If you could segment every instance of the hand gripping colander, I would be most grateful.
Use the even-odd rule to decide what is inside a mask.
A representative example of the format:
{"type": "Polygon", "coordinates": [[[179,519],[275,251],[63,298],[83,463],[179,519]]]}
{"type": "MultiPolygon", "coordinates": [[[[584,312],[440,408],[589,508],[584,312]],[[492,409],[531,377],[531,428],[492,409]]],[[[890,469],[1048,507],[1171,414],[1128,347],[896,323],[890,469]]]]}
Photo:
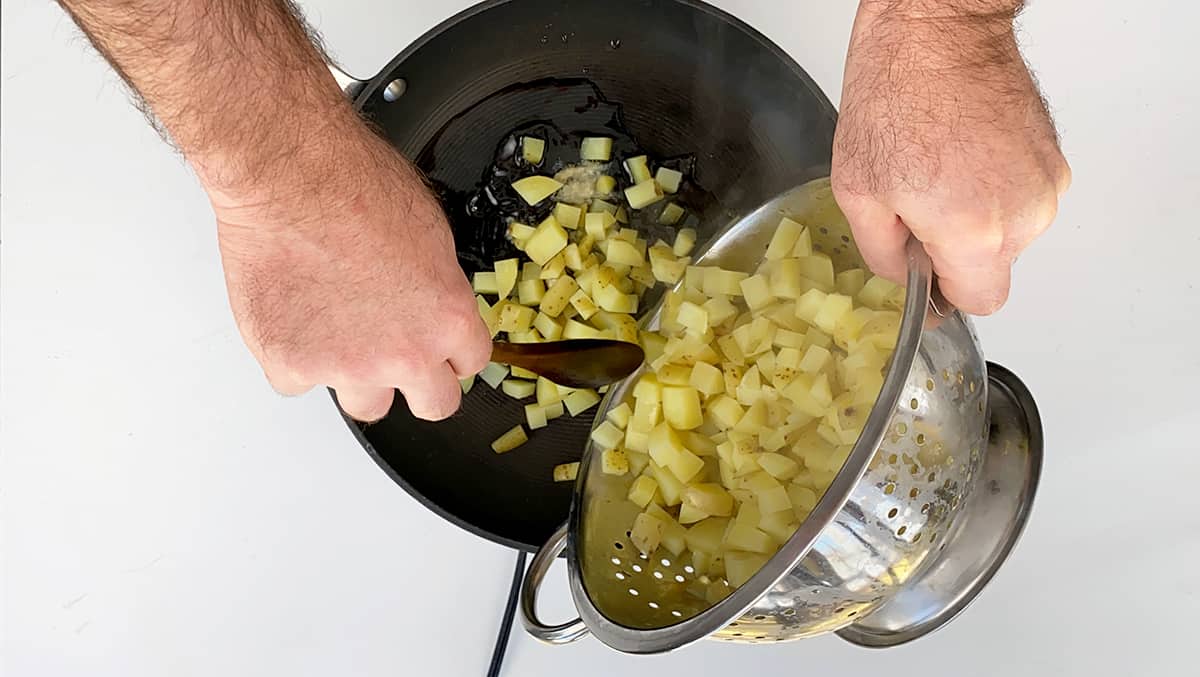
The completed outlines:
{"type": "MultiPolygon", "coordinates": [[[[916,241],[909,245],[907,292],[898,342],[880,394],[849,457],[808,518],[756,575],[716,603],[706,602],[702,587],[713,583],[692,567],[687,554],[677,558],[664,548],[643,556],[630,541],[628,531],[640,508],[625,499],[634,477],[603,474],[594,443],[584,453],[568,520],[537,553],[522,584],[521,609],[525,628],[536,638],[552,643],[570,642],[590,632],[610,647],[628,653],[654,653],[678,648],[705,637],[742,642],[778,642],[831,632],[862,646],[892,646],[922,636],[949,621],[978,594],[1015,544],[1029,513],[1041,465],[1041,428],[1035,405],[1026,388],[1007,370],[985,364],[971,321],[956,311],[943,315],[931,301],[931,263],[916,241]],[[566,549],[570,590],[580,618],[558,625],[545,625],[536,615],[536,594],[550,563],[566,549]]],[[[838,267],[863,264],[825,178],[786,192],[721,232],[696,263],[750,271],[757,265],[782,215],[809,225],[815,247],[833,257],[838,267]]],[[[608,393],[595,422],[622,401],[637,379],[636,374],[608,393]]],[[[647,327],[657,327],[660,310],[648,317],[647,327]]]]}

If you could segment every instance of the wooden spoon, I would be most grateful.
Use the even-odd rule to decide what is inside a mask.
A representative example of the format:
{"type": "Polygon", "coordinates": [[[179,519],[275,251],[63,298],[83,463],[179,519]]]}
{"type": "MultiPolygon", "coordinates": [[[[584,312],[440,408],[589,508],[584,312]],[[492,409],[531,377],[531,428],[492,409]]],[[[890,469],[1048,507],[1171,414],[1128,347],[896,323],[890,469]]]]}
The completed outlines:
{"type": "Polygon", "coordinates": [[[540,343],[514,343],[498,341],[493,342],[492,360],[529,370],[557,384],[577,388],[596,388],[622,380],[638,369],[644,360],[644,351],[638,344],[608,339],[571,339],[540,343]]]}

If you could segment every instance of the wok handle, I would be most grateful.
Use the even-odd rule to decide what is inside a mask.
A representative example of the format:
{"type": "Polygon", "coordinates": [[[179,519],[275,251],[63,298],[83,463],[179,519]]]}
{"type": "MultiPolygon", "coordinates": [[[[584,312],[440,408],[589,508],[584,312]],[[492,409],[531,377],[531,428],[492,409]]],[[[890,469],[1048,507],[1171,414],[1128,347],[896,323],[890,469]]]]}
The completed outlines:
{"type": "Polygon", "coordinates": [[[565,522],[536,553],[526,573],[521,587],[520,606],[522,622],[527,632],[535,638],[550,644],[564,644],[572,642],[589,633],[587,627],[579,617],[565,623],[553,626],[544,624],[537,618],[536,607],[537,592],[550,566],[566,547],[568,530],[565,522]]]}

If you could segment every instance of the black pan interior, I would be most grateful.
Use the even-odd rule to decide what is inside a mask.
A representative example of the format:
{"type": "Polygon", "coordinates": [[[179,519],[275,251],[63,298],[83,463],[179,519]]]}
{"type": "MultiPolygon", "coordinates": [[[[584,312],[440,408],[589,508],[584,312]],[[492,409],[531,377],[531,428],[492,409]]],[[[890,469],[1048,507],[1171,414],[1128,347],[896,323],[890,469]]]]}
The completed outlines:
{"type": "MultiPolygon", "coordinates": [[[[532,128],[551,136],[551,153],[568,154],[579,137],[590,133],[617,137],[617,157],[639,148],[655,159],[688,167],[692,180],[686,202],[699,216],[700,239],[784,189],[827,172],[836,117],[832,106],[803,70],[771,42],[736,19],[703,3],[679,0],[510,0],[481,4],[438,26],[403,52],[362,91],[356,104],[397,147],[424,170],[447,208],[463,268],[468,274],[514,253],[503,237],[504,223],[497,210],[472,199],[488,176],[497,184],[502,207],[514,198],[488,170],[513,131],[532,128]],[[407,84],[403,95],[391,102],[384,96],[386,85],[399,77],[407,84]]],[[[446,422],[428,423],[413,418],[400,398],[384,421],[365,426],[348,421],[361,443],[391,477],[425,504],[453,522],[491,540],[529,550],[538,548],[568,515],[572,484],[551,482],[551,467],[580,457],[595,411],[533,432],[529,443],[505,455],[493,454],[489,442],[524,418],[522,404],[479,382],[465,398],[461,412],[446,422]]]]}

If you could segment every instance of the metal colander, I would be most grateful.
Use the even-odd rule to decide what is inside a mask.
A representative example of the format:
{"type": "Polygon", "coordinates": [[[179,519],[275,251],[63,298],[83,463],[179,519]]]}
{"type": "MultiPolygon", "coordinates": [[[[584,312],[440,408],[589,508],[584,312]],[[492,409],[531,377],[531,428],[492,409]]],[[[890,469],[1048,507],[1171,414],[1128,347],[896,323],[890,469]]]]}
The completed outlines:
{"type": "MultiPolygon", "coordinates": [[[[960,565],[946,566],[948,544],[953,555],[963,519],[989,454],[988,372],[970,320],[956,311],[944,315],[930,302],[931,265],[922,247],[914,242],[909,248],[908,292],[898,341],[881,392],[848,459],[807,519],[756,575],[735,590],[707,590],[718,584],[693,567],[688,552],[677,558],[664,548],[645,556],[630,542],[628,530],[640,509],[625,498],[634,477],[603,474],[595,444],[584,453],[569,520],[539,552],[527,574],[522,596],[523,621],[531,635],[552,643],[569,642],[589,632],[613,648],[634,654],[672,650],[705,637],[744,642],[775,642],[842,630],[845,638],[867,646],[899,643],[939,626],[971,600],[1003,560],[1022,528],[1032,496],[1038,458],[1026,435],[1021,462],[986,480],[992,493],[1002,493],[1006,501],[993,500],[970,543],[975,552],[960,565]],[[535,613],[536,592],[551,560],[566,548],[571,592],[581,618],[559,625],[542,624],[535,613]],[[889,610],[889,603],[898,596],[906,600],[889,610]],[[916,610],[896,614],[906,603],[916,610]]],[[[697,264],[753,271],[782,215],[808,225],[816,249],[830,255],[838,266],[863,266],[845,219],[833,199],[827,178],[791,190],[725,229],[697,260],[697,264]]],[[[623,400],[637,379],[637,374],[610,391],[595,421],[623,400]]],[[[1031,430],[1032,402],[1027,396],[1017,432],[1031,430]]],[[[659,311],[647,319],[649,329],[658,326],[659,311]]]]}

